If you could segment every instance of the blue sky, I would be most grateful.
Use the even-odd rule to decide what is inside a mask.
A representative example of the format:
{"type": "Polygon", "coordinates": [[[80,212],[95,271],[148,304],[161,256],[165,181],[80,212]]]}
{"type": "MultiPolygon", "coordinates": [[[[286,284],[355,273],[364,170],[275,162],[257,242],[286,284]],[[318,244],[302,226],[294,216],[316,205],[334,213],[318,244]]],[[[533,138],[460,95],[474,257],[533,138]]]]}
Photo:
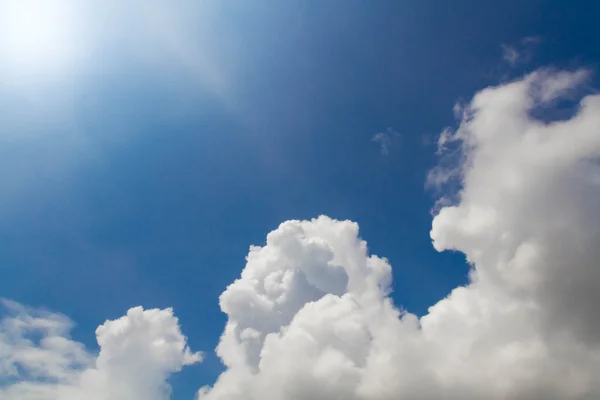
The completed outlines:
{"type": "Polygon", "coordinates": [[[200,385],[212,384],[223,368],[214,352],[227,317],[219,309],[218,296],[240,275],[250,244],[263,245],[267,233],[286,220],[327,216],[357,221],[372,253],[387,257],[393,267],[393,301],[419,315],[468,279],[464,254],[434,250],[429,234],[436,193],[424,186],[428,172],[436,163],[435,140],[444,127],[456,125],[453,107],[457,101],[468,101],[478,89],[510,80],[541,66],[598,69],[600,29],[595,19],[600,9],[594,2],[533,1],[514,3],[470,1],[377,1],[318,1],[194,2],[144,3],[95,2],[74,6],[72,26],[60,40],[77,38],[70,59],[55,67],[44,67],[45,59],[21,60],[16,72],[8,67],[0,70],[0,177],[3,189],[0,198],[0,295],[27,305],[59,311],[77,322],[71,337],[95,350],[95,327],[137,305],[147,308],[173,307],[192,349],[205,351],[206,360],[172,377],[174,399],[191,398],[200,385]],[[380,132],[389,140],[386,152],[373,137],[380,132]],[[520,56],[512,62],[505,46],[515,49],[520,56]]]}

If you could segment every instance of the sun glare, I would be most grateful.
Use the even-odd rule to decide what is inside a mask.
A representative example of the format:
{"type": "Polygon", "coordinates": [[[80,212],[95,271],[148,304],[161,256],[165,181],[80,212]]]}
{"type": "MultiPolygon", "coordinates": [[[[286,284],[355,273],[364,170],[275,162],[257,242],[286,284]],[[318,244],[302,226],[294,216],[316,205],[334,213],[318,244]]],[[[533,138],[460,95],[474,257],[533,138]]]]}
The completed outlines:
{"type": "Polygon", "coordinates": [[[1,67],[13,73],[55,73],[61,71],[74,63],[77,55],[77,35],[71,4],[76,4],[75,2],[60,0],[0,0],[0,45],[1,67]]]}

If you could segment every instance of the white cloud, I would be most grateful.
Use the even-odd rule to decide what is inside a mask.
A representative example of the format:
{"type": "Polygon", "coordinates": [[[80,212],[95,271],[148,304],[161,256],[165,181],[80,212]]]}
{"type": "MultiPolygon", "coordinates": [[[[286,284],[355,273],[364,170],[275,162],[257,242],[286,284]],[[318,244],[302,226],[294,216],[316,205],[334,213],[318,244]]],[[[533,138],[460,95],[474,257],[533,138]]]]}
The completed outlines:
{"type": "Polygon", "coordinates": [[[191,353],[171,309],[161,310],[145,310],[140,307],[130,309],[127,315],[113,321],[107,321],[97,329],[96,334],[101,350],[97,356],[87,351],[83,345],[68,338],[73,323],[63,315],[27,308],[13,302],[2,301],[9,314],[0,321],[0,399],[5,400],[89,400],[156,400],[169,398],[170,388],[166,378],[183,367],[201,361],[200,353],[191,353]]]}
{"type": "Polygon", "coordinates": [[[456,205],[443,207],[434,219],[431,234],[436,250],[461,250],[473,266],[468,286],[457,288],[421,318],[395,308],[388,296],[392,272],[386,260],[368,254],[366,243],[359,239],[357,224],[322,217],[309,221],[287,221],[268,235],[265,247],[252,247],[242,274],[222,295],[219,303],[229,319],[217,350],[227,368],[212,388],[203,388],[198,395],[203,400],[256,399],[408,399],[591,399],[600,397],[600,322],[597,317],[600,247],[600,215],[596,210],[600,195],[598,182],[600,147],[600,96],[586,96],[577,115],[567,121],[544,123],[533,119],[528,113],[581,82],[581,73],[532,73],[522,80],[480,91],[469,105],[469,113],[452,137],[462,146],[463,157],[456,168],[462,185],[456,205]]]}
{"type": "Polygon", "coordinates": [[[438,138],[437,145],[437,149],[436,154],[440,155],[446,151],[446,147],[448,143],[452,141],[454,133],[453,132],[451,128],[445,128],[439,136],[438,138]]]}
{"type": "Polygon", "coordinates": [[[390,128],[389,128],[384,132],[380,132],[376,134],[372,137],[372,141],[378,144],[382,155],[387,156],[389,155],[391,150],[393,146],[397,145],[397,143],[401,136],[398,132],[390,128]]]}
{"type": "MultiPolygon", "coordinates": [[[[442,200],[430,233],[436,250],[460,250],[473,266],[468,286],[457,288],[420,318],[394,306],[389,296],[392,273],[387,260],[368,254],[367,244],[358,237],[358,224],[322,217],[309,221],[287,221],[268,235],[264,247],[251,247],[243,273],[220,297],[220,306],[229,318],[216,352],[227,367],[213,386],[200,389],[200,400],[290,400],[321,399],[376,400],[491,399],[587,400],[600,397],[600,322],[597,317],[600,279],[600,214],[596,211],[600,196],[600,94],[583,98],[579,112],[569,120],[547,123],[533,119],[531,109],[551,106],[557,97],[572,92],[587,76],[586,71],[562,72],[544,70],[532,73],[521,80],[483,90],[466,106],[460,126],[441,141],[444,148],[450,140],[459,147],[458,165],[442,164],[438,169],[442,174],[446,168],[461,185],[459,192],[449,194],[455,201],[442,200]]],[[[0,322],[0,399],[73,400],[165,399],[169,397],[168,376],[185,366],[200,361],[200,355],[191,353],[172,310],[130,309],[125,317],[104,323],[96,332],[101,351],[96,356],[68,337],[71,323],[65,316],[28,309],[8,301],[9,315],[0,322]]]]}
{"type": "Polygon", "coordinates": [[[579,87],[588,79],[590,74],[588,70],[582,69],[573,72],[565,71],[555,71],[542,69],[533,73],[528,76],[528,80],[531,86],[531,93],[534,98],[543,105],[552,102],[558,98],[565,96],[579,87]]]}

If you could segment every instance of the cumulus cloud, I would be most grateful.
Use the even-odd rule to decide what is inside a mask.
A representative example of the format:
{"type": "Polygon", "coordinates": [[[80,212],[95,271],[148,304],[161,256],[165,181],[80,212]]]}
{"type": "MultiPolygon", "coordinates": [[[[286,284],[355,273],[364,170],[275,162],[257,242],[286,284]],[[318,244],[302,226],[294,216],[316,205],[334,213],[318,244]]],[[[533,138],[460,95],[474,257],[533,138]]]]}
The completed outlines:
{"type": "Polygon", "coordinates": [[[201,354],[191,352],[186,344],[186,338],[181,334],[178,322],[171,309],[161,310],[157,309],[145,310],[140,307],[130,309],[125,316],[113,321],[107,321],[95,331],[100,350],[97,355],[91,353],[81,344],[68,337],[73,324],[67,317],[59,314],[27,308],[15,302],[3,301],[7,314],[0,322],[0,399],[5,400],[88,400],[156,400],[170,398],[170,388],[166,380],[172,373],[181,370],[183,366],[201,361],[201,354]]]}
{"type": "MultiPolygon", "coordinates": [[[[307,399],[404,400],[458,399],[463,400],[584,400],[600,398],[600,325],[595,304],[600,303],[600,215],[597,211],[600,197],[600,95],[585,96],[571,119],[547,122],[532,117],[533,109],[552,107],[561,96],[569,95],[587,78],[588,72],[540,70],[519,80],[480,91],[464,108],[459,126],[442,134],[439,141],[442,159],[452,143],[454,158],[437,166],[442,189],[448,181],[459,182],[456,193],[443,193],[430,231],[434,249],[461,251],[472,266],[468,285],[455,289],[420,318],[394,305],[391,299],[391,267],[386,259],[370,254],[356,223],[323,217],[307,221],[286,221],[268,235],[265,245],[251,247],[241,276],[220,295],[220,307],[229,318],[216,350],[226,368],[213,385],[199,389],[199,400],[303,400],[307,399]]],[[[26,308],[15,303],[4,302],[10,313],[0,321],[0,399],[72,400],[167,399],[170,393],[168,376],[202,357],[190,351],[171,310],[132,309],[121,319],[105,322],[96,332],[100,353],[94,355],[68,336],[72,322],[62,315],[26,308]]]]}
{"type": "Polygon", "coordinates": [[[216,352],[227,368],[212,387],[203,387],[198,395],[201,400],[259,399],[286,400],[323,399],[407,400],[452,399],[592,399],[600,397],[600,321],[597,317],[600,280],[600,214],[596,211],[600,198],[600,95],[585,96],[576,115],[567,121],[543,122],[531,117],[532,108],[546,106],[582,81],[583,72],[540,72],[532,73],[521,80],[483,90],[472,99],[458,128],[441,141],[455,140],[462,150],[457,165],[449,166],[460,185],[455,204],[443,206],[433,220],[431,238],[437,251],[454,250],[464,253],[472,268],[469,285],[457,288],[420,318],[395,306],[390,299],[391,268],[386,259],[369,254],[366,243],[360,239],[357,224],[323,217],[308,221],[287,221],[268,235],[265,246],[251,248],[242,275],[221,294],[220,305],[229,318],[216,352]]]}

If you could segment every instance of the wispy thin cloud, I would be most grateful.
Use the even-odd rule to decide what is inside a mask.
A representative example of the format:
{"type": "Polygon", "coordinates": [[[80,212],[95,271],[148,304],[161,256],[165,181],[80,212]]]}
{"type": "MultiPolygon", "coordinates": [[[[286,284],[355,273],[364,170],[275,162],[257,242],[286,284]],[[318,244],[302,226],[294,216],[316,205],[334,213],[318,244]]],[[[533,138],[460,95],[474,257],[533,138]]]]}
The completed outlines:
{"type": "Polygon", "coordinates": [[[521,56],[521,54],[512,46],[504,44],[501,45],[502,51],[502,57],[504,61],[505,61],[512,66],[514,66],[517,62],[521,56]]]}
{"type": "Polygon", "coordinates": [[[543,38],[539,36],[527,36],[520,40],[518,44],[514,45],[506,44],[501,44],[502,58],[509,66],[513,67],[518,64],[525,63],[531,60],[533,56],[534,47],[540,44],[543,40],[543,38]]]}
{"type": "Polygon", "coordinates": [[[392,148],[398,145],[398,142],[401,137],[400,133],[389,127],[386,131],[377,133],[372,137],[372,141],[379,145],[380,151],[382,155],[387,156],[390,154],[392,148]]]}

